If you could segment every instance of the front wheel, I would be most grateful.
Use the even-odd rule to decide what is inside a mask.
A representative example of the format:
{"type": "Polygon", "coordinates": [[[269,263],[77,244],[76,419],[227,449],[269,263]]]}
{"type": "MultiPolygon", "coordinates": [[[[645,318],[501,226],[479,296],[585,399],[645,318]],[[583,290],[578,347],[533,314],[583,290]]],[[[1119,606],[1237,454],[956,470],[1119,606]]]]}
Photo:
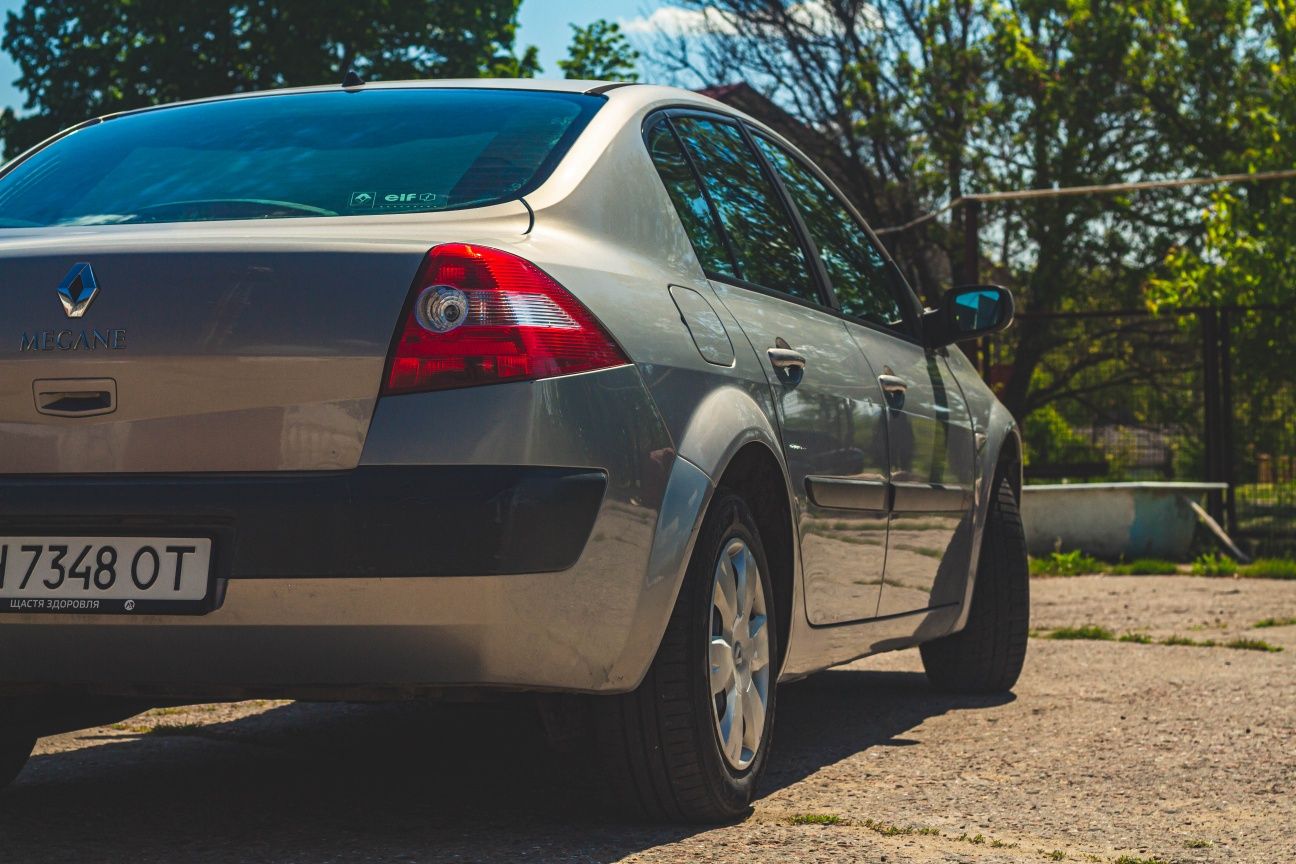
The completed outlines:
{"type": "Polygon", "coordinates": [[[961,631],[922,645],[920,650],[926,674],[933,685],[946,691],[966,693],[1004,693],[1014,686],[1022,669],[1027,648],[1029,624],[1029,576],[1026,543],[1016,495],[1006,480],[999,480],[991,501],[981,545],[973,596],[965,628],[961,631]]]}
{"type": "Polygon", "coordinates": [[[630,814],[654,820],[706,823],[724,821],[742,815],[749,807],[766,760],[774,721],[777,644],[772,586],[763,546],[749,507],[741,497],[722,488],[708,510],[675,607],[657,655],[639,689],[627,695],[595,698],[596,735],[601,772],[610,791],[630,814]]]}

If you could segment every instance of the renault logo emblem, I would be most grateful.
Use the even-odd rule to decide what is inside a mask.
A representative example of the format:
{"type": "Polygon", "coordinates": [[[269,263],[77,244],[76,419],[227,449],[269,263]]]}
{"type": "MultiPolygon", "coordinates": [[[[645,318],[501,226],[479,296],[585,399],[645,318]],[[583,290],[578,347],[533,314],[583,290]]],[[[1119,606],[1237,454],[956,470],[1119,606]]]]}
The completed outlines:
{"type": "Polygon", "coordinates": [[[98,294],[98,287],[93,271],[89,263],[76,263],[64,278],[58,287],[58,294],[64,310],[68,318],[82,318],[98,294]]]}

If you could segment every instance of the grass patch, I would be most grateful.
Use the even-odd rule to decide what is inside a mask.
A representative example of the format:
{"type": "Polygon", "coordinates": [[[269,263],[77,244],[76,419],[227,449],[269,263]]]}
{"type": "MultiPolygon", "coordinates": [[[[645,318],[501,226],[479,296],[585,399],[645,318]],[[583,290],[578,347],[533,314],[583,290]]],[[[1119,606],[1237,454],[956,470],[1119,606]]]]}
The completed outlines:
{"type": "Polygon", "coordinates": [[[1270,617],[1257,622],[1252,627],[1258,629],[1277,627],[1296,626],[1296,617],[1292,617],[1276,618],[1270,617]]]}
{"type": "Polygon", "coordinates": [[[1272,559],[1259,559],[1240,568],[1239,573],[1245,578],[1254,578],[1288,580],[1296,580],[1296,560],[1270,558],[1272,559]]]}
{"type": "Polygon", "coordinates": [[[203,724],[197,723],[184,723],[180,724],[173,724],[159,725],[152,727],[147,734],[158,736],[169,736],[188,735],[193,734],[203,729],[203,724]]]}
{"type": "Polygon", "coordinates": [[[1161,640],[1160,645],[1173,646],[1200,647],[1215,647],[1218,643],[1213,640],[1195,640],[1191,638],[1173,635],[1161,640]]]}
{"type": "Polygon", "coordinates": [[[1209,639],[1200,640],[1177,635],[1168,636],[1158,641],[1148,634],[1137,632],[1128,632],[1117,637],[1112,630],[1096,625],[1085,625],[1078,627],[1065,627],[1050,631],[1032,631],[1032,634],[1046,639],[1063,640],[1114,641],[1146,645],[1157,644],[1167,646],[1199,647],[1203,648],[1218,647],[1280,653],[1284,648],[1258,639],[1238,638],[1224,643],[1209,639]]]}
{"type": "Polygon", "coordinates": [[[1214,577],[1235,575],[1238,571],[1238,563],[1225,556],[1211,553],[1200,556],[1193,562],[1191,570],[1192,575],[1214,577]]]}
{"type": "Polygon", "coordinates": [[[1203,849],[1210,848],[1214,845],[1210,840],[1202,839],[1192,839],[1185,841],[1184,846],[1189,849],[1203,849]]]}
{"type": "Polygon", "coordinates": [[[1029,562],[1030,576],[1070,576],[1096,574],[1108,569],[1096,559],[1077,550],[1068,553],[1054,552],[1043,558],[1031,558],[1029,562]]]}
{"type": "Polygon", "coordinates": [[[1128,563],[1116,564],[1107,569],[1111,575],[1175,575],[1179,573],[1179,565],[1172,561],[1150,558],[1141,558],[1128,563]]]}
{"type": "Polygon", "coordinates": [[[1223,647],[1234,649],[1259,651],[1276,653],[1283,651],[1282,647],[1273,645],[1262,640],[1243,638],[1239,638],[1223,643],[1223,647]]]}
{"type": "Polygon", "coordinates": [[[791,825],[839,825],[844,824],[845,820],[840,816],[836,814],[816,813],[802,813],[789,816],[787,820],[791,825]]]}
{"type": "Polygon", "coordinates": [[[1111,641],[1116,638],[1112,630],[1096,625],[1086,625],[1079,627],[1064,627],[1049,632],[1045,638],[1057,640],[1078,640],[1111,641]]]}
{"type": "Polygon", "coordinates": [[[902,827],[865,818],[860,824],[864,827],[874,831],[884,836],[940,836],[939,829],[924,827],[902,827]]]}

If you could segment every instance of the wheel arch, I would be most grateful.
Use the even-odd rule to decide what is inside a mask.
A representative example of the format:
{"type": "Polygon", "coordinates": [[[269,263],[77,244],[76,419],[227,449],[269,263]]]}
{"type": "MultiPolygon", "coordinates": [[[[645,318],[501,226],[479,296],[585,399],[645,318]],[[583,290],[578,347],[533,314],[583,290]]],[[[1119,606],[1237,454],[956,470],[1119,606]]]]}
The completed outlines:
{"type": "Polygon", "coordinates": [[[787,653],[787,644],[790,634],[795,593],[796,551],[792,509],[786,475],[782,464],[764,442],[752,441],[744,445],[735,453],[717,482],[717,487],[730,490],[742,497],[752,511],[764,549],[774,599],[777,642],[777,674],[787,653]]]}
{"type": "Polygon", "coordinates": [[[984,428],[985,442],[978,456],[978,480],[973,541],[970,553],[969,573],[959,614],[950,632],[958,632],[966,626],[976,585],[981,548],[991,503],[1000,478],[1008,481],[1019,503],[1023,484],[1024,453],[1019,429],[1013,417],[1004,406],[996,401],[991,410],[988,422],[984,428]]]}

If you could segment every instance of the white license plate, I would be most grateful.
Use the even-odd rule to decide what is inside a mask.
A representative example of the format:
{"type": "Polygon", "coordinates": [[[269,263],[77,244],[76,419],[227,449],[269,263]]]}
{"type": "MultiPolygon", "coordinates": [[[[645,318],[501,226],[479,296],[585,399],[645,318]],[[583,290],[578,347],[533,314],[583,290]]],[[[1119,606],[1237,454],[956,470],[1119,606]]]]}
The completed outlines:
{"type": "Polygon", "coordinates": [[[69,536],[0,536],[0,612],[72,612],[95,613],[198,611],[208,596],[211,551],[211,538],[69,536]]]}

